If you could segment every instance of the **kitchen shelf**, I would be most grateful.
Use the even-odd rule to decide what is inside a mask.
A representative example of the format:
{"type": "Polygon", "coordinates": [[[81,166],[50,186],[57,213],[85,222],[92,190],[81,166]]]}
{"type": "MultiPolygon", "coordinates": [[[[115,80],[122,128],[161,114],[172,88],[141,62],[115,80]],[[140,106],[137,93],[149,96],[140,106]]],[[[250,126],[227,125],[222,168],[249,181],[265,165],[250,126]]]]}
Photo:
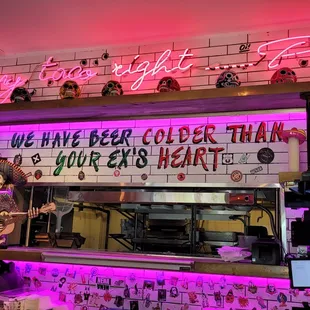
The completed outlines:
{"type": "MultiPolygon", "coordinates": [[[[230,216],[249,216],[249,213],[245,211],[241,211],[215,210],[197,210],[196,220],[206,220],[225,221],[230,220],[230,216]]],[[[167,215],[169,214],[169,219],[174,220],[182,220],[191,219],[191,210],[178,211],[180,210],[149,210],[150,212],[147,210],[136,211],[138,213],[145,213],[149,214],[149,219],[167,219],[167,215]]]]}
{"type": "Polygon", "coordinates": [[[132,241],[133,243],[144,244],[152,244],[169,245],[186,246],[190,246],[190,240],[180,239],[169,239],[151,238],[133,238],[132,241]]]}
{"type": "Polygon", "coordinates": [[[205,245],[216,246],[234,246],[238,245],[238,242],[228,241],[203,241],[204,246],[205,245]]]}
{"type": "Polygon", "coordinates": [[[300,98],[300,92],[310,92],[310,82],[302,82],[301,83],[247,86],[238,87],[236,88],[195,90],[175,92],[118,96],[105,97],[85,98],[70,100],[58,100],[27,102],[12,104],[4,104],[0,105],[0,124],[3,125],[66,122],[81,121],[96,121],[128,119],[154,118],[165,117],[172,117],[189,115],[193,116],[211,113],[232,113],[249,111],[305,108],[305,101],[300,98]]]}

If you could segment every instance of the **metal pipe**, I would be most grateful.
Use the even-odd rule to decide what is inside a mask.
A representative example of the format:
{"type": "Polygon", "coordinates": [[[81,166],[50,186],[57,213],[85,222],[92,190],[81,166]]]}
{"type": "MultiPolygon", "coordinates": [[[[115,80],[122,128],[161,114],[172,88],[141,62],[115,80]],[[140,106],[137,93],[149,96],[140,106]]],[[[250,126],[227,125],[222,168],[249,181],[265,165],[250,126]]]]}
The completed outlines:
{"type": "MultiPolygon", "coordinates": [[[[136,240],[137,236],[138,222],[138,213],[135,213],[135,220],[134,237],[136,240]]],[[[136,251],[137,247],[137,245],[135,241],[133,248],[134,251],[136,251]]]]}
{"type": "MultiPolygon", "coordinates": [[[[310,130],[310,100],[309,96],[307,96],[306,101],[306,109],[307,129],[307,133],[309,136],[310,130]]],[[[307,140],[307,153],[308,167],[308,171],[310,171],[310,140],[308,137],[307,140]]]]}
{"type": "MultiPolygon", "coordinates": [[[[30,231],[31,225],[31,221],[32,219],[28,217],[27,222],[26,239],[25,246],[28,247],[29,245],[30,231]]],[[[32,185],[31,190],[29,205],[29,209],[31,209],[33,205],[33,199],[34,189],[34,185],[33,187],[32,185]]]]}
{"type": "Polygon", "coordinates": [[[196,250],[196,220],[197,212],[196,205],[192,205],[191,208],[191,231],[190,248],[190,254],[195,254],[196,250]]]}
{"type": "MultiPolygon", "coordinates": [[[[51,202],[52,192],[52,188],[50,187],[48,187],[48,192],[47,203],[51,202]]],[[[48,213],[48,218],[47,233],[51,232],[50,231],[50,227],[51,217],[51,212],[48,213]]]]}
{"type": "Polygon", "coordinates": [[[105,248],[107,251],[108,247],[109,235],[110,219],[110,211],[104,210],[104,211],[107,215],[106,231],[105,240],[105,248]]]}

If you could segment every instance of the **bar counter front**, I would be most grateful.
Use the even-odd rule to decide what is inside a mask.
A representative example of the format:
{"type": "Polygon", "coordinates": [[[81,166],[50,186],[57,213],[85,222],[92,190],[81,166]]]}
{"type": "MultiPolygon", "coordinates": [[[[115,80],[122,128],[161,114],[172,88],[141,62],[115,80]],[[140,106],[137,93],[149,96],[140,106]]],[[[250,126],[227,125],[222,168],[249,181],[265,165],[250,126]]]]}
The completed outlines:
{"type": "Polygon", "coordinates": [[[21,212],[43,205],[36,217],[16,226],[9,238],[8,248],[0,249],[0,284],[8,291],[0,293],[1,300],[19,298],[22,294],[48,296],[58,305],[42,305],[26,309],[67,309],[90,310],[124,309],[137,310],[261,309],[271,310],[301,308],[310,301],[310,289],[300,290],[291,288],[286,255],[297,251],[297,245],[291,241],[291,224],[294,219],[304,217],[288,186],[296,186],[298,181],[307,181],[310,142],[301,137],[300,147],[290,148],[282,140],[283,129],[291,129],[301,114],[303,119],[296,123],[300,134],[310,122],[308,115],[310,82],[283,85],[270,85],[161,94],[124,96],[118,100],[107,98],[92,98],[73,100],[70,107],[56,101],[26,104],[0,106],[0,125],[9,130],[7,141],[8,148],[1,150],[1,156],[15,163],[20,159],[20,167],[28,176],[28,183],[24,188],[15,187],[13,196],[21,212]],[[236,262],[226,261],[218,255],[218,249],[244,247],[246,255],[236,262]],[[291,160],[298,157],[298,171],[283,171],[291,160]],[[14,290],[23,287],[22,293],[14,290]]]}

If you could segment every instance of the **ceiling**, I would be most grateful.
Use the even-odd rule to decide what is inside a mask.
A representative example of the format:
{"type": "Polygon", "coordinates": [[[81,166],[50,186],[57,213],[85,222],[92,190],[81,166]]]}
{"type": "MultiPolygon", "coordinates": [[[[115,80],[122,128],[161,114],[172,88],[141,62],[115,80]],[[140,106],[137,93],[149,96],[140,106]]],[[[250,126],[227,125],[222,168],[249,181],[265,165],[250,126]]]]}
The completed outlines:
{"type": "Polygon", "coordinates": [[[309,24],[310,0],[228,0],[152,0],[120,0],[116,1],[98,0],[29,0],[25,1],[17,0],[5,0],[1,2],[0,23],[0,49],[4,51],[5,55],[32,52],[94,47],[102,47],[113,45],[123,45],[156,42],[173,39],[178,40],[191,36],[210,35],[225,33],[263,30],[284,29],[309,24]]]}

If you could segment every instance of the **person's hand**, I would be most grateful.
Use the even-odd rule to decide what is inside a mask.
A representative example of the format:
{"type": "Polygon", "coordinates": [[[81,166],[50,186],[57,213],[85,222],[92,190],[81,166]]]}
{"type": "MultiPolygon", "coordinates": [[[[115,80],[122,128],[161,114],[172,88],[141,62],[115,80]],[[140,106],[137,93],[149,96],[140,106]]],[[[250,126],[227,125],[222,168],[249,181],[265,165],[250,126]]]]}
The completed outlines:
{"type": "Polygon", "coordinates": [[[39,209],[37,208],[32,208],[28,210],[28,216],[30,219],[35,218],[39,216],[39,209]]]}

